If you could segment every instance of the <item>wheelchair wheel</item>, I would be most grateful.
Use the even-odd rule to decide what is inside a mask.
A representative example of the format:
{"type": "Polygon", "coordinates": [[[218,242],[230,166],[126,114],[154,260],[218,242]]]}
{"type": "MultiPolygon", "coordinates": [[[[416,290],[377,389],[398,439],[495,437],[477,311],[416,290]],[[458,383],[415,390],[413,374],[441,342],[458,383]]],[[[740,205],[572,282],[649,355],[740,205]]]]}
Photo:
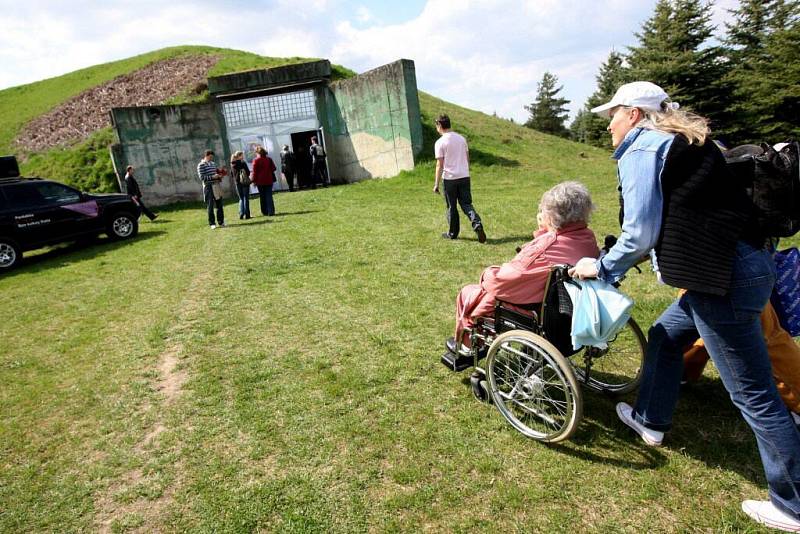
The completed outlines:
{"type": "Polygon", "coordinates": [[[497,337],[490,347],[487,362],[490,394],[495,405],[508,422],[527,437],[544,442],[558,442],[569,438],[574,432],[582,415],[582,394],[571,365],[552,344],[540,336],[524,330],[512,330],[497,337]]]}
{"type": "Polygon", "coordinates": [[[625,326],[614,338],[609,340],[607,349],[587,348],[574,356],[572,361],[577,378],[589,388],[595,391],[617,395],[629,393],[638,387],[641,377],[645,355],[646,340],[640,328],[634,319],[630,318],[625,326]],[[592,366],[587,380],[586,372],[580,357],[581,353],[585,356],[590,354],[592,359],[592,366]]]}

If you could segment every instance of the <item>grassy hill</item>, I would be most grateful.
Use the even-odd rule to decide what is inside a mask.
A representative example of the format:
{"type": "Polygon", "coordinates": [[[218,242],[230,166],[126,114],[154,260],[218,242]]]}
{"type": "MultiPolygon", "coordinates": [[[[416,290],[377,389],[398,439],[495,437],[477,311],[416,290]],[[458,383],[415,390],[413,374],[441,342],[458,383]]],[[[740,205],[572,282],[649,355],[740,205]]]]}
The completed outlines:
{"type": "MultiPolygon", "coordinates": [[[[471,143],[474,200],[490,238],[483,246],[468,232],[452,243],[438,237],[445,228],[443,200],[432,193],[433,163],[430,159],[394,178],[276,196],[277,217],[238,221],[234,201],[227,199],[228,228],[209,231],[200,205],[180,205],[164,210],[155,224],[144,221],[135,241],[60,248],[31,255],[19,269],[0,278],[3,312],[0,334],[0,531],[219,531],[358,532],[371,531],[592,532],[757,531],[739,510],[740,499],[767,496],[755,443],[714,373],[684,393],[664,448],[648,448],[615,418],[613,398],[586,393],[583,422],[572,441],[548,447],[526,439],[506,424],[494,407],[474,401],[465,376],[453,374],[438,363],[443,341],[452,331],[455,295],[462,285],[475,282],[484,266],[508,260],[533,231],[540,194],[559,180],[579,178],[589,186],[598,207],[592,224],[598,236],[616,231],[616,178],[607,152],[548,136],[422,94],[427,154],[431,154],[433,116],[446,111],[471,143]]],[[[636,300],[635,317],[645,328],[671,299],[673,290],[656,284],[653,275],[632,273],[622,288],[636,300]]]]}

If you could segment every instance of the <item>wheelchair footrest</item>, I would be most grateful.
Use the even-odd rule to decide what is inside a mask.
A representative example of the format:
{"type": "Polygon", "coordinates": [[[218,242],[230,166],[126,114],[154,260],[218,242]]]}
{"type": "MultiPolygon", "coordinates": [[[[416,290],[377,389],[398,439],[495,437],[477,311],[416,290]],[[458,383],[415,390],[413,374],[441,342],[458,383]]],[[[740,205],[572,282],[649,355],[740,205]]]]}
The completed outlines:
{"type": "Polygon", "coordinates": [[[450,370],[456,372],[461,372],[473,366],[473,357],[470,355],[457,355],[447,350],[441,357],[441,363],[446,366],[450,370]]]}

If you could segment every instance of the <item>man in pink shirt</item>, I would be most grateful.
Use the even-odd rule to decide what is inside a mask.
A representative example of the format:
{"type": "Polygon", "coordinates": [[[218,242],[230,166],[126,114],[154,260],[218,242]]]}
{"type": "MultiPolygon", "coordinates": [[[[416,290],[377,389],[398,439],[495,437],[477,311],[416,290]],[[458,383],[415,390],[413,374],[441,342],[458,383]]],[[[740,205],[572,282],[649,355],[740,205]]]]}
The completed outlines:
{"type": "Polygon", "coordinates": [[[458,204],[470,220],[473,229],[477,234],[479,242],[484,243],[486,238],[482,222],[472,204],[470,184],[468,146],[464,137],[452,131],[450,119],[447,115],[442,114],[435,121],[436,128],[441,137],[435,142],[435,158],[437,159],[433,192],[438,194],[441,179],[443,179],[449,229],[447,233],[443,233],[442,237],[448,239],[457,239],[460,229],[460,221],[457,208],[458,204]]]}
{"type": "Polygon", "coordinates": [[[469,339],[462,339],[465,328],[472,327],[478,317],[493,315],[496,299],[512,304],[526,304],[542,302],[546,282],[552,267],[559,264],[574,264],[583,257],[598,257],[599,251],[595,235],[587,226],[593,206],[588,188],[578,182],[570,181],[556,185],[542,196],[537,217],[539,228],[534,234],[534,239],[523,246],[515,258],[501,266],[489,266],[481,275],[480,283],[465,286],[459,293],[456,303],[456,321],[455,336],[447,341],[447,349],[456,354],[459,348],[455,340],[469,344],[469,339]]]}

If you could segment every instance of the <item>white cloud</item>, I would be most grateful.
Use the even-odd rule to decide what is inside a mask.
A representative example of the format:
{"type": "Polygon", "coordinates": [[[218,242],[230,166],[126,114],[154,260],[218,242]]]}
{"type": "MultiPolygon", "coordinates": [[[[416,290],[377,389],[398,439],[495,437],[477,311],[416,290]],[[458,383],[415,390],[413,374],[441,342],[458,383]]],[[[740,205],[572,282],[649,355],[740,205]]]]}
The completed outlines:
{"type": "MultiPolygon", "coordinates": [[[[413,19],[392,23],[392,6],[376,0],[266,0],[254,3],[239,0],[223,4],[212,0],[140,0],[136,2],[77,0],[68,4],[56,0],[0,1],[0,9],[4,14],[4,31],[0,36],[0,87],[21,84],[164,47],[185,44],[202,44],[241,49],[271,56],[325,57],[359,72],[402,58],[415,60],[418,87],[457,104],[524,120],[527,114],[522,107],[534,99],[537,85],[546,70],[556,74],[575,112],[594,89],[597,70],[612,49],[622,51],[636,40],[633,34],[652,13],[656,0],[494,0],[428,0],[413,19]]],[[[713,20],[721,28],[736,0],[717,0],[713,20]]]]}

